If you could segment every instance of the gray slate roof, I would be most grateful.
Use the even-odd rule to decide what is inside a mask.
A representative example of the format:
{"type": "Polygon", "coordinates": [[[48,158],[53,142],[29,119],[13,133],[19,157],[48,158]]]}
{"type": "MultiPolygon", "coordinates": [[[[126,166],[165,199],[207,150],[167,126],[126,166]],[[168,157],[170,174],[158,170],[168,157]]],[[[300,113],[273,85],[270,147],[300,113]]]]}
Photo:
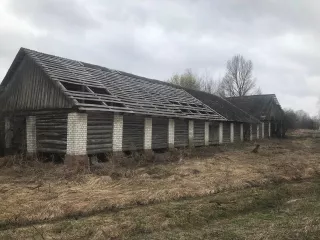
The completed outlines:
{"type": "Polygon", "coordinates": [[[173,117],[199,119],[222,120],[227,120],[221,115],[198,99],[184,90],[157,80],[149,79],[99,66],[82,62],[59,57],[23,48],[21,48],[18,53],[7,74],[1,84],[4,88],[10,80],[25,56],[30,57],[37,65],[41,67],[46,74],[63,92],[73,102],[74,106],[80,110],[89,111],[105,111],[142,114],[173,117]]]}
{"type": "Polygon", "coordinates": [[[271,113],[269,112],[273,109],[272,107],[273,105],[277,106],[280,111],[282,111],[282,109],[277,99],[275,94],[266,94],[264,95],[256,95],[237,97],[233,97],[225,98],[229,101],[238,107],[255,117],[262,120],[269,119],[271,113]]]}
{"type": "Polygon", "coordinates": [[[258,123],[261,121],[260,120],[244,111],[225,99],[215,95],[208,93],[200,91],[188,89],[185,89],[185,90],[208,106],[215,110],[230,121],[248,123],[258,123]]]}

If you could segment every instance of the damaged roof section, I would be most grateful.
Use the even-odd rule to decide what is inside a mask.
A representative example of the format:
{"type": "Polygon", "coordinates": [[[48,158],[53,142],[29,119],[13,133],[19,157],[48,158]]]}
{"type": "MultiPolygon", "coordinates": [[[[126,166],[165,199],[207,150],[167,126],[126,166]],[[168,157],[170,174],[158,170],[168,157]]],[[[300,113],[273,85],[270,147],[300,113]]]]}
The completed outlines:
{"type": "Polygon", "coordinates": [[[256,95],[236,97],[231,97],[227,98],[228,101],[255,117],[261,120],[270,120],[280,118],[284,117],[283,116],[283,111],[275,94],[267,94],[263,95],[256,95]]]}
{"type": "Polygon", "coordinates": [[[260,120],[244,111],[225,99],[215,95],[197,90],[185,89],[185,90],[211,108],[214,109],[220,114],[226,118],[230,121],[238,122],[251,123],[258,123],[261,121],[260,120]]]}
{"type": "Polygon", "coordinates": [[[21,48],[3,81],[1,86],[5,88],[25,56],[30,57],[44,72],[63,92],[79,110],[90,111],[105,111],[131,113],[172,117],[201,119],[216,120],[225,120],[227,119],[195,97],[191,95],[184,90],[167,84],[161,84],[160,81],[145,78],[99,66],[46,54],[23,48],[21,48]]]}

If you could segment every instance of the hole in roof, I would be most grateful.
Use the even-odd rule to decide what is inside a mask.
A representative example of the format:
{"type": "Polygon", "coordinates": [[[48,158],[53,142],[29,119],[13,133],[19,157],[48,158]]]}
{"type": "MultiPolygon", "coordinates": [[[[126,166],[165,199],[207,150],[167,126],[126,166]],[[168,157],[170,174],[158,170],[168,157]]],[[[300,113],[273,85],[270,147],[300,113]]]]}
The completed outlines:
{"type": "Polygon", "coordinates": [[[86,104],[97,105],[104,105],[103,102],[99,101],[91,100],[85,99],[87,100],[81,99],[76,99],[78,102],[86,104]]]}
{"type": "Polygon", "coordinates": [[[189,110],[193,113],[198,113],[198,111],[194,110],[189,110]]]}
{"type": "Polygon", "coordinates": [[[76,84],[65,82],[59,82],[67,89],[65,90],[80,92],[89,92],[87,88],[86,87],[86,86],[78,84],[76,84]]]}
{"type": "Polygon", "coordinates": [[[108,89],[103,88],[88,86],[88,88],[92,90],[94,93],[106,95],[110,95],[110,93],[106,90],[108,89]]]}
{"type": "Polygon", "coordinates": [[[193,107],[199,107],[195,104],[188,104],[193,107]]]}
{"type": "Polygon", "coordinates": [[[121,103],[111,102],[105,102],[108,106],[119,107],[125,107],[125,105],[121,103]]]}
{"type": "Polygon", "coordinates": [[[186,109],[180,109],[181,111],[185,113],[189,113],[190,112],[186,109]]]}
{"type": "Polygon", "coordinates": [[[181,102],[181,105],[188,106],[188,104],[186,103],[181,102]]]}
{"type": "Polygon", "coordinates": [[[172,104],[179,104],[179,103],[175,101],[170,100],[168,101],[172,104]]]}
{"type": "Polygon", "coordinates": [[[203,111],[198,111],[202,114],[209,114],[207,112],[203,111]]]}

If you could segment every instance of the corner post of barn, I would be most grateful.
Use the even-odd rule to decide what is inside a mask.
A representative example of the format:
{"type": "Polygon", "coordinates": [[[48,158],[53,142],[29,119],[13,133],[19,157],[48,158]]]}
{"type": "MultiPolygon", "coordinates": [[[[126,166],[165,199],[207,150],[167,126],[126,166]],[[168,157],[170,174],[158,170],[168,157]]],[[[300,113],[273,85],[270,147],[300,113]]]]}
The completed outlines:
{"type": "Polygon", "coordinates": [[[230,142],[233,143],[234,143],[234,123],[230,123],[230,142]]]}
{"type": "Polygon", "coordinates": [[[36,127],[36,116],[27,116],[26,119],[26,137],[27,153],[28,155],[32,155],[36,154],[37,150],[37,146],[36,127]]]}
{"type": "Polygon", "coordinates": [[[175,127],[175,123],[174,119],[169,119],[168,124],[168,148],[170,149],[174,148],[175,127]]]}
{"type": "Polygon", "coordinates": [[[65,157],[65,165],[69,168],[75,170],[84,170],[89,169],[90,165],[89,160],[87,153],[87,114],[85,113],[73,112],[68,114],[67,127],[67,153],[65,157]]]}
{"type": "Polygon", "coordinates": [[[219,125],[219,144],[222,144],[223,142],[223,122],[220,122],[219,125]]]}

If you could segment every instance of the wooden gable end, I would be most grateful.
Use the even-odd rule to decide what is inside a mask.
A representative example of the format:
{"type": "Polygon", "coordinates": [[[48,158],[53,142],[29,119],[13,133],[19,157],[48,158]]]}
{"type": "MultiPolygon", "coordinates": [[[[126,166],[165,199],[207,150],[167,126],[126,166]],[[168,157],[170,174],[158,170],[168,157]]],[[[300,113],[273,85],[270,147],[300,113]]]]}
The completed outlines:
{"type": "Polygon", "coordinates": [[[66,97],[62,90],[51,81],[42,68],[35,63],[27,54],[23,59],[6,86],[4,91],[0,99],[3,107],[2,107],[1,111],[7,111],[40,110],[47,109],[70,108],[73,106],[72,101],[66,97]]]}

